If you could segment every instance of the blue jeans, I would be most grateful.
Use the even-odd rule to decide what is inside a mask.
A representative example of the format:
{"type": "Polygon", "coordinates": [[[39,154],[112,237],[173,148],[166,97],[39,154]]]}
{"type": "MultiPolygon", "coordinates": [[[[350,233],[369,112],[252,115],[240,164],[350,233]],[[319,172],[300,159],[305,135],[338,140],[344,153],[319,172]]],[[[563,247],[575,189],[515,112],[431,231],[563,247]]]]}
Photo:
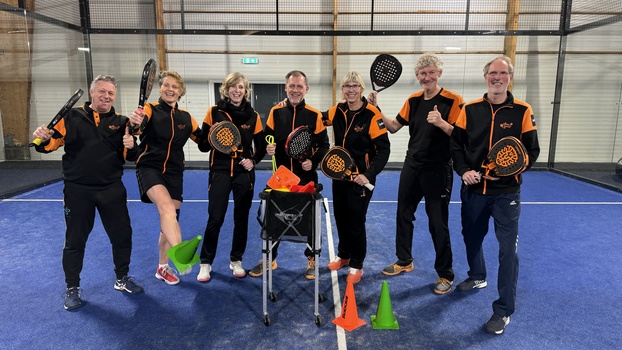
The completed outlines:
{"type": "Polygon", "coordinates": [[[486,280],[486,268],[482,245],[484,238],[488,232],[490,216],[494,219],[494,227],[499,246],[499,253],[498,286],[499,298],[493,304],[493,312],[501,316],[509,316],[514,312],[519,263],[517,251],[518,243],[518,223],[521,209],[520,208],[520,192],[494,195],[484,195],[464,190],[461,193],[462,204],[461,213],[463,227],[462,232],[465,244],[469,269],[468,274],[470,278],[477,280],[486,280]]]}

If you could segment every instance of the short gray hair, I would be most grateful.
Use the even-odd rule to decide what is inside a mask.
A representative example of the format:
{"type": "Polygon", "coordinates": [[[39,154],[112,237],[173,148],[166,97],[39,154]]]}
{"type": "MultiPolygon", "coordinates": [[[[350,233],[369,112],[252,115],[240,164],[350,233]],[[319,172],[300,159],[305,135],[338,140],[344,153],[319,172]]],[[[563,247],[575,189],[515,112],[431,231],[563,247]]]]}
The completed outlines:
{"type": "Polygon", "coordinates": [[[94,89],[95,86],[97,82],[101,81],[108,82],[115,86],[116,89],[117,87],[116,79],[114,76],[110,75],[97,75],[99,76],[95,77],[90,86],[90,89],[94,89]]]}
{"type": "Polygon", "coordinates": [[[443,71],[443,61],[435,54],[430,52],[426,52],[420,56],[415,65],[415,73],[418,73],[422,69],[432,65],[436,67],[438,71],[443,71]]]}
{"type": "Polygon", "coordinates": [[[499,60],[505,62],[508,66],[509,74],[514,74],[514,67],[511,60],[508,56],[502,55],[498,56],[491,60],[485,65],[483,70],[485,75],[486,73],[487,75],[490,66],[492,63],[499,60]]]}

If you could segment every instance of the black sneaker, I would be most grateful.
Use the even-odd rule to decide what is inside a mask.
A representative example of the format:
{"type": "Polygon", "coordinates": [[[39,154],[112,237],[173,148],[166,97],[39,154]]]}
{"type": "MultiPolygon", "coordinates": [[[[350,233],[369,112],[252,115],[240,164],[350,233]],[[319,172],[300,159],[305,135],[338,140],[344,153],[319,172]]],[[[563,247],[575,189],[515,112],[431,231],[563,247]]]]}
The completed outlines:
{"type": "Polygon", "coordinates": [[[114,289],[121,291],[125,291],[131,294],[136,294],[144,292],[144,289],[133,281],[132,277],[126,275],[121,279],[116,281],[114,285],[114,289]]]}
{"type": "Polygon", "coordinates": [[[73,288],[68,288],[65,294],[64,299],[65,297],[64,304],[64,309],[70,311],[70,310],[74,310],[83,306],[82,300],[80,298],[80,288],[78,287],[71,287],[73,288]]]}
{"type": "Polygon", "coordinates": [[[457,289],[464,292],[465,291],[471,291],[471,290],[484,288],[488,285],[486,280],[476,280],[470,278],[470,277],[458,284],[457,289]]]}
{"type": "Polygon", "coordinates": [[[510,322],[510,316],[500,316],[496,314],[493,314],[489,321],[485,325],[485,329],[487,333],[499,335],[503,333],[505,328],[510,322]]]}

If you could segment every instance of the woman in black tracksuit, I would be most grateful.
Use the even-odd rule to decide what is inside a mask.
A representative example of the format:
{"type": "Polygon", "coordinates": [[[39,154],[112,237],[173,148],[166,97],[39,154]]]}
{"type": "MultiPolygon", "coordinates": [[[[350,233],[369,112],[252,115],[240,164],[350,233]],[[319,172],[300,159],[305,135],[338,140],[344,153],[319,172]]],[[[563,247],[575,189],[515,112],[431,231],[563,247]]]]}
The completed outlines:
{"type": "Polygon", "coordinates": [[[230,267],[235,277],[245,277],[246,273],[242,266],[242,258],[246,248],[248,232],[248,220],[254,194],[255,172],[254,167],[264,157],[266,145],[264,138],[263,128],[259,114],[250,106],[250,83],[244,75],[236,72],[228,75],[224,80],[220,88],[221,100],[207,111],[202,127],[203,132],[199,144],[199,149],[203,152],[210,152],[210,168],[208,184],[208,219],[200,256],[201,260],[201,266],[197,279],[201,282],[209,281],[213,263],[216,253],[220,230],[224,222],[228,206],[229,194],[233,191],[234,209],[234,225],[232,245],[230,252],[230,267]],[[242,141],[241,146],[241,153],[233,156],[213,150],[207,140],[210,129],[218,123],[225,121],[232,122],[239,129],[242,141]]]}
{"type": "Polygon", "coordinates": [[[342,97],[345,101],[333,107],[328,111],[325,123],[333,126],[335,145],[344,147],[350,154],[354,160],[360,174],[353,178],[353,182],[334,180],[332,184],[334,209],[334,213],[339,239],[337,259],[328,265],[329,270],[335,270],[350,265],[347,282],[358,283],[363,273],[363,264],[366,254],[366,231],[365,226],[367,210],[372,194],[367,188],[362,186],[369,182],[373,185],[376,181],[376,176],[382,171],[388,160],[390,153],[390,141],[379,110],[368,102],[363,96],[365,87],[363,79],[358,72],[348,72],[341,81],[342,97]]]}
{"type": "MultiPolygon", "coordinates": [[[[170,285],[179,284],[179,279],[168,265],[169,258],[166,251],[182,242],[182,235],[178,220],[180,207],[183,200],[183,176],[185,157],[183,149],[189,138],[196,142],[201,132],[196,121],[187,111],[179,108],[178,101],[185,95],[186,89],[183,79],[176,71],[162,71],[160,75],[159,84],[160,97],[158,101],[145,104],[144,110],[137,109],[131,116],[145,115],[141,125],[140,148],[140,155],[136,163],[136,173],[142,202],[155,204],[159,214],[160,232],[158,244],[159,250],[159,265],[156,271],[155,277],[170,285]]],[[[183,275],[189,273],[191,269],[181,265],[179,273],[183,275]]]]}

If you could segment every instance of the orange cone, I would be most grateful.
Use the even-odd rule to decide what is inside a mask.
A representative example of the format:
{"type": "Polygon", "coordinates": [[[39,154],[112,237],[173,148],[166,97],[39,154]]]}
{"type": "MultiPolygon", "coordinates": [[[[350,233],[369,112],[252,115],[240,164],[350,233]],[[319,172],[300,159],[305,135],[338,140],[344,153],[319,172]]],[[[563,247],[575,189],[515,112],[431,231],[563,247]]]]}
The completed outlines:
{"type": "Polygon", "coordinates": [[[396,318],[393,314],[389,292],[388,285],[387,281],[383,281],[379,303],[376,315],[373,315],[370,317],[373,330],[374,329],[400,329],[396,318]]]}
{"type": "Polygon", "coordinates": [[[359,318],[356,305],[356,301],[354,293],[354,287],[352,282],[348,282],[347,285],[343,303],[342,306],[341,315],[333,320],[332,322],[350,332],[355,329],[366,324],[364,320],[359,318]]]}

